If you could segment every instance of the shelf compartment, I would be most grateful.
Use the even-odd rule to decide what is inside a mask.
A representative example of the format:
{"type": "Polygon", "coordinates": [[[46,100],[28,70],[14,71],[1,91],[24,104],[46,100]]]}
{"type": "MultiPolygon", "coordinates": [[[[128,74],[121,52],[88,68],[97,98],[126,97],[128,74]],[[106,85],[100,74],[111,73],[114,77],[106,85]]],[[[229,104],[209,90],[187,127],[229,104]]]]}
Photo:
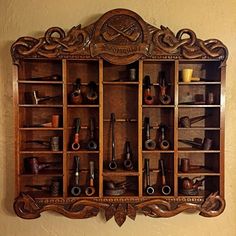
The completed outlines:
{"type": "MultiPolygon", "coordinates": [[[[149,61],[144,60],[143,65],[143,74],[142,83],[145,76],[150,76],[151,88],[151,94],[154,98],[154,106],[157,105],[163,106],[165,105],[161,105],[161,103],[159,99],[160,89],[159,83],[160,77],[160,72],[164,72],[166,77],[166,82],[167,86],[166,90],[166,94],[170,96],[171,98],[171,103],[169,104],[173,105],[174,103],[174,80],[175,66],[175,62],[173,61],[149,61]]],[[[148,107],[151,105],[147,105],[148,107]]],[[[144,106],[144,101],[143,104],[144,106]]]]}
{"type": "Polygon", "coordinates": [[[88,83],[91,81],[93,81],[97,83],[98,85],[99,71],[99,67],[98,60],[93,60],[95,59],[91,60],[67,60],[67,81],[68,85],[72,84],[77,80],[75,79],[79,78],[81,79],[81,83],[88,83]]]}
{"type": "Polygon", "coordinates": [[[220,94],[221,86],[218,84],[191,84],[192,82],[188,84],[190,85],[184,84],[184,86],[179,86],[179,105],[202,105],[209,106],[220,105],[221,103],[220,98],[220,94]],[[183,104],[185,103],[191,103],[189,104],[183,104]],[[196,104],[193,103],[196,102],[196,104]]]}
{"type": "Polygon", "coordinates": [[[138,83],[138,62],[133,63],[128,65],[115,65],[108,62],[104,61],[103,76],[103,84],[105,81],[105,85],[108,81],[108,84],[113,84],[120,83],[124,85],[127,83],[134,84],[138,83]],[[135,81],[131,81],[129,78],[129,71],[131,68],[135,69],[136,72],[135,81]]]}
{"type": "Polygon", "coordinates": [[[181,73],[182,69],[189,68],[193,69],[193,73],[192,77],[197,77],[205,80],[203,81],[206,82],[221,82],[221,74],[220,61],[209,61],[205,60],[197,61],[191,61],[183,60],[179,62],[179,67],[180,77],[179,75],[180,81],[178,82],[181,82],[181,73]]]}
{"type": "Polygon", "coordinates": [[[116,175],[106,175],[104,176],[103,177],[103,195],[107,197],[113,197],[130,196],[138,196],[138,176],[116,175]],[[125,187],[126,189],[122,194],[118,195],[111,195],[113,194],[112,191],[109,191],[110,194],[107,193],[107,190],[112,190],[107,186],[110,186],[110,183],[115,185],[116,188],[119,188],[119,184],[125,185],[127,183],[126,187],[125,187]]]}
{"type": "Polygon", "coordinates": [[[62,99],[62,85],[60,84],[30,84],[26,83],[28,84],[19,84],[19,92],[20,90],[19,97],[19,104],[26,105],[26,104],[33,105],[61,105],[63,104],[62,99]],[[54,97],[54,98],[43,101],[39,101],[39,104],[36,104],[36,102],[34,98],[33,91],[37,91],[37,97],[39,98],[48,97],[46,96],[54,97]]]}
{"type": "Polygon", "coordinates": [[[210,108],[210,109],[203,107],[199,107],[192,109],[188,107],[182,107],[178,109],[178,116],[179,120],[184,117],[188,117],[191,121],[191,119],[199,116],[207,116],[206,118],[200,121],[191,124],[191,128],[182,128],[180,122],[179,123],[179,130],[180,132],[197,130],[199,128],[200,130],[200,127],[205,128],[205,130],[216,130],[220,128],[220,109],[218,108],[210,108]]]}
{"type": "Polygon", "coordinates": [[[178,195],[181,196],[191,196],[195,197],[200,196],[207,197],[210,193],[219,192],[220,188],[220,177],[217,173],[217,175],[210,176],[212,175],[206,175],[202,174],[201,176],[195,175],[190,175],[186,176],[178,177],[178,182],[179,190],[178,195]],[[202,186],[199,186],[197,192],[195,192],[195,195],[191,195],[192,191],[192,187],[190,190],[188,195],[188,191],[183,192],[183,183],[186,178],[189,180],[192,180],[192,184],[193,182],[194,184],[197,179],[199,180],[204,179],[206,180],[202,182],[202,186]]]}
{"type": "MultiPolygon", "coordinates": [[[[197,142],[199,145],[204,142],[204,140],[205,138],[213,141],[212,142],[210,149],[209,147],[209,151],[212,150],[219,150],[220,148],[220,131],[218,130],[180,130],[179,133],[178,139],[181,140],[188,140],[197,142]],[[194,140],[197,139],[201,139],[202,141],[201,143],[200,140],[194,140]]],[[[180,150],[184,149],[182,148],[187,148],[191,146],[194,149],[200,149],[201,151],[201,146],[199,146],[199,148],[193,145],[189,145],[179,141],[178,144],[179,151],[180,150]]],[[[208,151],[207,149],[206,151],[208,151]]]]}
{"type": "Polygon", "coordinates": [[[62,197],[62,193],[63,185],[62,176],[49,176],[37,175],[33,175],[31,176],[21,176],[20,181],[20,191],[25,193],[26,192],[30,192],[32,197],[37,196],[37,198],[52,197],[62,197]],[[57,193],[56,195],[52,195],[51,190],[53,188],[52,185],[54,182],[57,182],[59,186],[55,186],[57,193]],[[36,186],[43,186],[44,191],[40,190],[30,187],[28,186],[36,186]]]}
{"type": "Polygon", "coordinates": [[[52,136],[53,137],[59,137],[59,151],[63,150],[62,149],[62,143],[63,141],[62,134],[64,132],[60,131],[56,131],[48,130],[47,132],[39,130],[32,130],[28,131],[21,131],[20,134],[20,150],[23,151],[41,151],[39,150],[46,151],[54,151],[52,150],[51,149],[51,144],[50,144],[52,136]],[[32,141],[41,141],[39,142],[30,142],[32,141]],[[45,142],[43,144],[39,143],[41,142],[45,142]]]}
{"type": "Polygon", "coordinates": [[[173,173],[174,167],[174,154],[172,153],[165,153],[153,154],[150,153],[148,154],[143,155],[143,162],[142,167],[143,165],[143,196],[147,197],[160,196],[173,196],[174,194],[174,171],[173,173]],[[149,195],[146,193],[147,181],[145,167],[145,159],[149,159],[150,167],[150,184],[154,189],[155,191],[153,195],[149,195]],[[171,189],[171,193],[168,195],[164,195],[162,192],[162,177],[161,168],[159,162],[160,159],[163,160],[165,174],[166,180],[166,185],[168,185],[171,189]]]}
{"type": "Polygon", "coordinates": [[[25,59],[27,60],[21,60],[19,66],[19,80],[18,78],[19,83],[25,83],[29,82],[29,83],[33,82],[52,83],[56,82],[60,83],[60,81],[32,81],[32,78],[37,78],[55,75],[62,75],[62,62],[59,58],[59,60],[41,59],[35,59],[31,60],[25,59]]]}

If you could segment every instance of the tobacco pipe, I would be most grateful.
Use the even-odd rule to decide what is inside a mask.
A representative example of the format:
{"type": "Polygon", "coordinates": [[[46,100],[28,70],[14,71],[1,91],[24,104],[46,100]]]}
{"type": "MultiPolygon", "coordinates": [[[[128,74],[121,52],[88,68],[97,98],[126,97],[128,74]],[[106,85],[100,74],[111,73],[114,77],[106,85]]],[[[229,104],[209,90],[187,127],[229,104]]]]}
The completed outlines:
{"type": "Polygon", "coordinates": [[[74,140],[72,144],[72,150],[75,150],[76,151],[80,149],[79,139],[80,123],[80,118],[77,118],[75,121],[75,129],[74,140]]]}
{"type": "Polygon", "coordinates": [[[181,139],[177,140],[188,145],[192,145],[191,146],[196,148],[199,149],[205,150],[209,150],[211,149],[213,140],[208,138],[204,138],[204,140],[202,143],[202,139],[198,138],[193,139],[196,141],[189,140],[185,140],[181,139]]]}
{"type": "Polygon", "coordinates": [[[162,186],[161,191],[163,195],[169,195],[171,192],[171,188],[170,186],[166,184],[166,179],[165,175],[164,164],[163,160],[160,159],[159,161],[161,169],[162,179],[162,186]]]}
{"type": "Polygon", "coordinates": [[[38,140],[27,140],[29,141],[25,141],[25,143],[35,143],[45,146],[49,148],[50,146],[50,141],[38,140]]]}
{"type": "Polygon", "coordinates": [[[171,98],[170,96],[166,94],[167,85],[165,72],[163,71],[161,71],[160,74],[159,87],[160,85],[160,93],[159,97],[160,101],[162,104],[167,105],[171,103],[171,98]]]}
{"type": "Polygon", "coordinates": [[[79,186],[79,168],[80,160],[78,156],[74,156],[74,160],[76,168],[75,169],[74,184],[72,188],[71,189],[71,194],[74,196],[79,196],[81,193],[81,188],[79,186]]]}
{"type": "Polygon", "coordinates": [[[204,115],[202,116],[198,116],[191,118],[188,117],[190,116],[184,116],[179,119],[180,126],[186,128],[190,128],[192,124],[193,124],[202,120],[205,119],[211,115],[204,115]]]}
{"type": "Polygon", "coordinates": [[[97,86],[95,82],[93,81],[91,81],[88,85],[89,89],[88,94],[87,92],[86,97],[89,103],[95,103],[98,97],[97,88],[97,86]]]}
{"type": "Polygon", "coordinates": [[[25,185],[25,187],[36,189],[41,191],[50,192],[52,196],[59,196],[60,192],[61,182],[58,180],[52,180],[51,184],[49,185],[25,185]]]}
{"type": "Polygon", "coordinates": [[[29,79],[29,80],[40,81],[58,81],[62,80],[62,76],[60,75],[55,74],[53,75],[42,77],[34,77],[29,79]]]}
{"type": "Polygon", "coordinates": [[[89,184],[89,186],[85,189],[85,193],[87,196],[91,196],[94,195],[95,191],[94,182],[95,175],[94,177],[94,161],[90,161],[89,163],[90,169],[89,184]]]}
{"type": "Polygon", "coordinates": [[[149,117],[145,117],[144,119],[144,123],[146,134],[146,139],[144,143],[146,149],[149,150],[154,150],[156,147],[156,142],[154,140],[150,138],[150,121],[149,117]]]}
{"type": "Polygon", "coordinates": [[[133,168],[133,164],[131,158],[132,154],[131,150],[130,143],[129,141],[126,141],[125,146],[126,152],[125,156],[124,165],[125,169],[130,170],[134,169],[133,168]]]}
{"type": "Polygon", "coordinates": [[[59,97],[61,97],[59,95],[53,96],[49,96],[39,97],[38,95],[38,91],[34,90],[33,93],[33,100],[34,104],[38,105],[40,101],[41,102],[46,101],[52,99],[59,97]]]}
{"type": "Polygon", "coordinates": [[[187,173],[192,170],[196,170],[200,169],[199,170],[205,166],[197,165],[190,165],[190,160],[187,158],[181,158],[180,170],[184,173],[187,173]]]}
{"type": "Polygon", "coordinates": [[[182,179],[181,180],[181,190],[183,194],[188,195],[197,195],[198,193],[198,189],[201,185],[202,187],[202,182],[206,180],[204,178],[200,180],[196,180],[194,183],[195,178],[196,179],[200,177],[196,177],[192,179],[191,179],[187,177],[186,177],[182,179]]]}
{"type": "Polygon", "coordinates": [[[95,122],[94,118],[91,118],[90,121],[90,139],[87,145],[88,149],[91,150],[96,150],[98,145],[97,144],[94,139],[95,122]]]}
{"type": "Polygon", "coordinates": [[[167,126],[163,125],[160,125],[159,129],[161,132],[160,139],[160,143],[159,145],[161,150],[168,150],[170,147],[170,143],[167,139],[166,141],[165,135],[165,131],[166,133],[167,126]]]}
{"type": "Polygon", "coordinates": [[[150,76],[146,75],[144,78],[143,82],[144,84],[143,89],[144,87],[144,103],[148,105],[152,105],[154,102],[154,98],[151,94],[151,89],[150,76]]]}
{"type": "Polygon", "coordinates": [[[106,181],[105,184],[105,191],[104,191],[106,195],[113,196],[118,196],[124,194],[126,192],[127,186],[132,185],[131,183],[128,183],[125,181],[120,182],[116,183],[112,181],[106,181]]]}
{"type": "Polygon", "coordinates": [[[58,164],[58,162],[51,162],[41,163],[37,160],[39,159],[35,157],[29,157],[24,159],[24,164],[26,171],[28,171],[33,174],[38,174],[40,170],[44,169],[53,165],[58,164]]]}
{"type": "Polygon", "coordinates": [[[76,78],[76,82],[72,85],[74,85],[74,90],[71,94],[71,100],[72,104],[82,104],[83,100],[83,98],[81,90],[81,80],[79,77],[77,80],[76,78]]]}
{"type": "Polygon", "coordinates": [[[149,159],[145,159],[145,163],[146,179],[146,185],[147,183],[146,189],[146,193],[149,195],[153,195],[155,191],[154,189],[150,184],[150,170],[149,163],[149,159]]]}
{"type": "Polygon", "coordinates": [[[117,164],[115,160],[115,133],[114,129],[115,121],[115,114],[113,113],[111,113],[111,117],[112,133],[112,159],[109,163],[109,169],[112,170],[116,170],[117,168],[117,164]]]}
{"type": "Polygon", "coordinates": [[[59,115],[52,115],[52,120],[53,121],[39,124],[27,125],[23,127],[51,127],[55,128],[59,127],[59,115]]]}

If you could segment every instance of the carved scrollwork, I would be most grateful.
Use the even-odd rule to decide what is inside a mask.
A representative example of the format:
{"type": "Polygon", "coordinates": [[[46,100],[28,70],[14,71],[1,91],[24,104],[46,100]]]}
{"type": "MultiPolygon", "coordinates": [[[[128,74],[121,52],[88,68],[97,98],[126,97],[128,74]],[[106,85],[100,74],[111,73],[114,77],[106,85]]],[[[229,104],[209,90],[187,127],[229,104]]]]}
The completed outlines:
{"type": "Polygon", "coordinates": [[[228,55],[228,51],[225,45],[220,41],[216,39],[212,39],[206,40],[197,39],[196,34],[192,30],[188,29],[183,29],[178,32],[175,37],[173,32],[167,27],[161,26],[161,28],[154,30],[152,40],[154,45],[153,50],[152,56],[158,56],[158,54],[166,55],[166,56],[170,55],[177,56],[180,58],[193,59],[202,58],[200,59],[209,58],[217,58],[222,60],[222,65],[224,65],[227,59],[228,55]]]}
{"type": "Polygon", "coordinates": [[[90,38],[86,30],[81,29],[81,25],[78,25],[69,30],[67,35],[62,28],[56,27],[49,28],[45,33],[44,37],[38,39],[31,37],[21,37],[12,45],[11,50],[12,55],[13,59],[25,57],[44,57],[48,58],[67,57],[68,55],[73,56],[74,54],[78,54],[85,55],[85,48],[89,42],[90,38]]]}
{"type": "Polygon", "coordinates": [[[64,200],[59,204],[53,203],[48,203],[38,202],[29,195],[23,193],[15,200],[14,207],[16,214],[22,218],[29,219],[33,219],[39,217],[41,212],[50,210],[57,212],[67,217],[77,219],[89,218],[92,217],[97,216],[100,210],[105,212],[105,217],[106,221],[110,220],[113,216],[118,225],[121,226],[126,220],[127,216],[134,221],[138,212],[142,213],[147,216],[154,217],[171,217],[188,210],[199,211],[199,214],[206,217],[212,217],[217,216],[223,212],[225,207],[225,201],[215,192],[208,196],[203,203],[195,203],[185,202],[177,203],[158,198],[150,200],[145,200],[138,202],[130,202],[130,203],[114,200],[114,202],[105,202],[93,200],[77,200],[70,202],[64,200]]]}

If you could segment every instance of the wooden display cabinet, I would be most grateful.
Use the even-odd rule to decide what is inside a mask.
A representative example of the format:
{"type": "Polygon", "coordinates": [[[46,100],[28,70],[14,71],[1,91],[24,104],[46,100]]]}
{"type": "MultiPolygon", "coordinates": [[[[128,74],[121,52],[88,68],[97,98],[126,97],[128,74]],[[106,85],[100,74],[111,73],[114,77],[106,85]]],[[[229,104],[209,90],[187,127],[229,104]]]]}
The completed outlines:
{"type": "Polygon", "coordinates": [[[28,219],[37,218],[44,210],[52,210],[71,218],[85,218],[96,216],[100,210],[105,210],[106,221],[114,216],[118,225],[122,226],[127,216],[134,220],[137,212],[153,217],[170,217],[186,210],[199,211],[201,215],[210,217],[220,215],[225,208],[224,193],[224,120],[225,72],[228,50],[219,40],[213,39],[204,41],[197,38],[194,32],[188,29],[182,29],[175,35],[166,27],[157,28],[144,22],[142,18],[132,11],[123,9],[115,9],[106,13],[95,23],[83,28],[79,25],[66,33],[59,27],[49,28],[43,37],[37,39],[30,37],[19,38],[12,46],[11,50],[14,67],[15,156],[16,170],[16,196],[14,207],[17,216],[28,219]],[[182,71],[189,68],[193,70],[193,82],[182,82],[182,71]],[[92,140],[92,147],[87,144],[92,140]]]}

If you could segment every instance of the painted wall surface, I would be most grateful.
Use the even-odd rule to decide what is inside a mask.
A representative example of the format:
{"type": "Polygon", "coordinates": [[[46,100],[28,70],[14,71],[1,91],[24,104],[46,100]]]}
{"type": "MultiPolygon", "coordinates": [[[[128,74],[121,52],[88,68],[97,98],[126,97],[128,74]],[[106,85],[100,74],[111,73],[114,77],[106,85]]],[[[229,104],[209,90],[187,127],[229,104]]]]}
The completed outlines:
{"type": "Polygon", "coordinates": [[[173,236],[205,235],[209,236],[216,235],[236,236],[236,134],[236,127],[234,123],[236,119],[236,86],[235,82],[236,68],[236,0],[227,0],[223,1],[217,0],[147,0],[143,1],[139,0],[120,1],[110,0],[88,0],[84,1],[80,0],[0,0],[0,184],[1,188],[0,195],[0,235],[7,236],[82,236],[113,236],[120,235],[139,236],[143,235],[150,236],[158,235],[173,236]],[[46,29],[53,26],[59,26],[67,30],[77,24],[87,25],[98,19],[104,12],[116,8],[128,8],[140,14],[144,20],[158,27],[162,24],[175,32],[183,28],[189,28],[196,32],[197,36],[202,39],[217,38],[223,41],[230,51],[227,70],[226,125],[226,177],[226,199],[227,207],[223,214],[215,218],[204,218],[199,216],[185,213],[169,219],[154,219],[139,215],[135,222],[129,219],[125,223],[120,229],[113,219],[106,223],[102,214],[95,218],[84,220],[72,220],[51,212],[43,214],[39,219],[27,221],[16,217],[12,208],[14,197],[14,188],[13,133],[12,80],[10,49],[11,44],[19,37],[28,35],[36,37],[42,36],[46,29]]]}

